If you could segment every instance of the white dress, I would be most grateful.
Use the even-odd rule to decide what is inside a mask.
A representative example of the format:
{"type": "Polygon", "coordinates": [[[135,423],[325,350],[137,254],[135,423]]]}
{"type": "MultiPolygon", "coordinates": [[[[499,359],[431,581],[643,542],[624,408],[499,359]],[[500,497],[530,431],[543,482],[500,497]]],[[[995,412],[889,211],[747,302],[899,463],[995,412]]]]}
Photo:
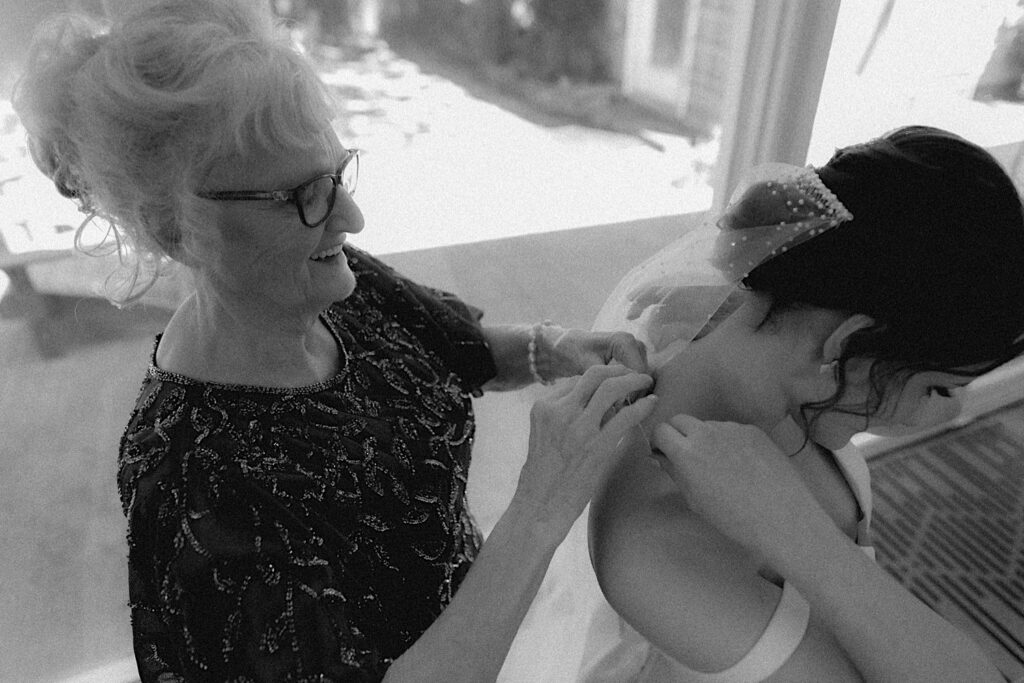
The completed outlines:
{"type": "MultiPolygon", "coordinates": [[[[713,673],[692,671],[660,652],[617,615],[602,594],[590,562],[587,541],[588,510],[584,512],[556,552],[536,598],[521,626],[498,680],[502,683],[740,683],[760,681],[769,676],[788,659],[803,637],[809,614],[809,606],[795,588],[785,583],[780,602],[760,639],[742,660],[727,670],[713,673]]],[[[853,449],[844,449],[834,455],[859,505],[860,515],[856,542],[873,558],[874,550],[869,544],[871,509],[870,475],[865,459],[853,449]]]]}

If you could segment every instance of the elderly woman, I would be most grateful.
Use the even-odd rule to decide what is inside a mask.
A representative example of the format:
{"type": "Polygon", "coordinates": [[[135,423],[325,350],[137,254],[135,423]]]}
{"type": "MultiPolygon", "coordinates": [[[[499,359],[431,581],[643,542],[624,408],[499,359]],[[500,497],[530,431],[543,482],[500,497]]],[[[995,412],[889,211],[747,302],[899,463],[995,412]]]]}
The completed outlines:
{"type": "Polygon", "coordinates": [[[417,285],[345,242],[364,225],[354,199],[359,153],[341,146],[330,124],[330,105],[314,72],[244,0],[164,0],[141,3],[106,32],[67,17],[40,35],[15,96],[35,160],[62,193],[78,198],[85,210],[108,221],[136,268],[122,301],[138,297],[168,259],[187,267],[195,286],[155,343],[151,364],[121,443],[118,483],[128,524],[130,604],[137,662],[143,681],[426,681],[483,681],[494,677],[554,549],[584,507],[623,434],[651,411],[653,399],[622,407],[626,395],[649,388],[651,377],[631,371],[645,366],[641,348],[629,334],[591,334],[548,326],[481,328],[480,313],[448,294],[417,285]],[[473,433],[470,394],[486,388],[510,388],[587,372],[533,410],[528,455],[512,502],[483,546],[466,507],[465,491],[473,433]]]}

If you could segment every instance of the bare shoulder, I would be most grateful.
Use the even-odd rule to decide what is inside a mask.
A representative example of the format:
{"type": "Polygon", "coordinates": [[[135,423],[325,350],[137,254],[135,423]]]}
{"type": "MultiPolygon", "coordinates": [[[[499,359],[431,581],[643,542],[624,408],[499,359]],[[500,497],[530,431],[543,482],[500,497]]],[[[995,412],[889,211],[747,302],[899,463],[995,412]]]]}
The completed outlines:
{"type": "Polygon", "coordinates": [[[608,601],[629,624],[662,651],[691,668],[708,671],[722,670],[734,664],[758,641],[778,602],[782,589],[759,576],[756,562],[737,546],[690,512],[669,477],[651,460],[643,455],[626,460],[610,477],[592,504],[590,520],[590,547],[597,578],[608,601]]]}
{"type": "MultiPolygon", "coordinates": [[[[609,603],[636,631],[675,661],[697,671],[724,671],[743,658],[764,634],[782,595],[781,581],[768,580],[755,558],[690,512],[673,482],[645,452],[637,450],[612,472],[590,506],[590,550],[598,581],[609,603]]],[[[835,640],[813,612],[804,639],[771,680],[801,681],[824,680],[860,680],[835,640]]]]}

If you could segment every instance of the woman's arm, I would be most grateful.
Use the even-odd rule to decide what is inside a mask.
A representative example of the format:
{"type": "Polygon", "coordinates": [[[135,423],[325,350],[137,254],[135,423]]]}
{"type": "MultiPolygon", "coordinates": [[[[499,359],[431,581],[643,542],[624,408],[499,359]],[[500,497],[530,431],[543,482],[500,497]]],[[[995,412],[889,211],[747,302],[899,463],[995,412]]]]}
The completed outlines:
{"type": "Polygon", "coordinates": [[[581,374],[589,367],[616,361],[637,372],[647,372],[645,348],[632,335],[623,332],[609,333],[594,333],[576,329],[566,329],[550,324],[533,325],[506,325],[484,327],[483,332],[497,367],[497,376],[484,386],[484,390],[511,390],[521,388],[538,381],[530,366],[530,342],[534,343],[534,371],[545,382],[581,374]]]}
{"type": "Polygon", "coordinates": [[[666,456],[658,460],[684,493],[687,502],[697,515],[790,581],[810,603],[813,612],[866,681],[1002,681],[1002,677],[977,644],[915,598],[841,533],[801,480],[794,467],[763,431],[748,425],[703,422],[687,416],[678,416],[656,428],[653,443],[666,456]]]}
{"type": "Polygon", "coordinates": [[[530,448],[512,502],[498,522],[451,603],[436,622],[392,665],[385,680],[393,683],[406,681],[479,683],[496,679],[521,621],[533,599],[555,549],[588,502],[596,484],[621,451],[617,447],[625,432],[650,414],[655,401],[652,397],[622,408],[605,423],[605,414],[628,394],[649,388],[652,379],[621,367],[603,366],[592,368],[574,384],[556,389],[553,395],[538,402],[531,413],[530,448]]]}
{"type": "Polygon", "coordinates": [[[555,549],[567,532],[568,526],[560,519],[545,520],[529,505],[514,499],[488,537],[480,553],[452,601],[435,623],[391,666],[385,679],[388,683],[409,682],[456,682],[475,683],[495,680],[521,623],[539,587],[555,549]]]}

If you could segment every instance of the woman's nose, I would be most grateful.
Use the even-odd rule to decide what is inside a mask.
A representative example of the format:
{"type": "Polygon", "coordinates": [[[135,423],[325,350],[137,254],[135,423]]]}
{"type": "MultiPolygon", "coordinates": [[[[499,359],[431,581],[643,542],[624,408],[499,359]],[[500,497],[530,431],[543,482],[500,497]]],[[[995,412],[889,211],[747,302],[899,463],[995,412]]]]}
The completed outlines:
{"type": "Polygon", "coordinates": [[[337,190],[336,200],[326,224],[327,229],[356,234],[363,230],[365,222],[363,214],[352,196],[340,186],[337,190]]]}

